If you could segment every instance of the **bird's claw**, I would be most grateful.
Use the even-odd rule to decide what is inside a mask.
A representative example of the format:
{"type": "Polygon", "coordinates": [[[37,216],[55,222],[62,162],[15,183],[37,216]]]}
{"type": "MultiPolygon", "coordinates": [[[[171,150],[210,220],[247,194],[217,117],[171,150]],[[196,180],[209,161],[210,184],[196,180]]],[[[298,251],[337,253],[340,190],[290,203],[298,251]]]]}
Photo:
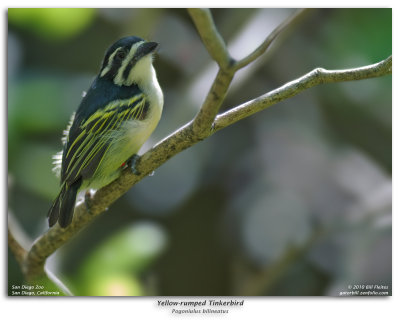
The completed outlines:
{"type": "Polygon", "coordinates": [[[91,207],[92,195],[89,189],[87,192],[86,190],[84,197],[84,201],[86,208],[89,213],[91,213],[91,207]]]}
{"type": "Polygon", "coordinates": [[[131,170],[132,173],[136,175],[140,175],[140,173],[137,169],[136,166],[137,162],[140,157],[136,154],[132,156],[127,162],[128,165],[131,170]]]}

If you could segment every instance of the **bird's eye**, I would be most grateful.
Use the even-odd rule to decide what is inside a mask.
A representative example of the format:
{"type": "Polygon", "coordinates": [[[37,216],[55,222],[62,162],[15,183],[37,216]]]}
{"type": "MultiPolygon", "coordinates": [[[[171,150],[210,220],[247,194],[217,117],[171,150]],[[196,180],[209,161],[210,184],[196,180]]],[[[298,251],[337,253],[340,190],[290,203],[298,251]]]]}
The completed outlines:
{"type": "Polygon", "coordinates": [[[126,51],[122,50],[121,50],[117,52],[116,57],[118,60],[123,60],[126,56],[126,51]]]}

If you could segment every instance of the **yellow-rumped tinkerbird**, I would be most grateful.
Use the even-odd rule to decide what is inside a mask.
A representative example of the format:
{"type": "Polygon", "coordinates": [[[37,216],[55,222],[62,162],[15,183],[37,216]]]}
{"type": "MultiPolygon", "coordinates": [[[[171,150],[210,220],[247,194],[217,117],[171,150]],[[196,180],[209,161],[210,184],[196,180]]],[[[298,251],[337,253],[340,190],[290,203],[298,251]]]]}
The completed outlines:
{"type": "Polygon", "coordinates": [[[72,221],[77,193],[81,190],[98,189],[108,184],[118,177],[126,163],[130,163],[134,167],[137,152],[155,129],[160,119],[163,106],[163,95],[157,80],[155,70],[152,64],[153,55],[158,45],[156,42],[149,42],[134,36],[130,36],[121,39],[116,42],[107,50],[99,73],[84,96],[63,137],[63,150],[55,156],[55,171],[60,172],[61,184],[61,190],[52,205],[48,213],[48,220],[50,228],[58,221],[60,226],[66,228],[72,221]]]}

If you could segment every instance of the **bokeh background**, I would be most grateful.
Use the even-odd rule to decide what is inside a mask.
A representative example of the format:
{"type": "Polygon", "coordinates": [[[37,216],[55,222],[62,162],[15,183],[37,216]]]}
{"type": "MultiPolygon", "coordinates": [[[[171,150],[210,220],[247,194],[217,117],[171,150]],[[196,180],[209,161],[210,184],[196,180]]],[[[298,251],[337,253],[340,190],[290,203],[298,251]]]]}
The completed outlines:
{"type": "MultiPolygon", "coordinates": [[[[210,138],[177,155],[135,186],[94,222],[48,260],[47,266],[77,295],[337,295],[351,284],[375,284],[391,286],[391,142],[391,75],[382,78],[318,86],[219,132],[210,138]]],[[[61,136],[71,115],[99,69],[106,48],[123,35],[137,35],[161,44],[154,64],[165,96],[164,112],[158,128],[143,148],[143,152],[194,117],[207,93],[217,69],[204,48],[186,11],[182,9],[8,9],[8,198],[9,214],[18,221],[30,242],[47,230],[46,213],[58,190],[59,182],[52,172],[52,155],[61,149],[61,136]]],[[[377,62],[391,55],[392,27],[391,9],[323,9],[312,11],[273,46],[271,52],[236,75],[222,109],[227,109],[267,92],[320,66],[333,69],[355,67],[377,62]]],[[[277,25],[292,13],[294,9],[212,9],[214,19],[233,56],[239,59],[253,50],[277,25]]],[[[9,252],[8,267],[8,285],[24,283],[15,258],[9,252]]]]}

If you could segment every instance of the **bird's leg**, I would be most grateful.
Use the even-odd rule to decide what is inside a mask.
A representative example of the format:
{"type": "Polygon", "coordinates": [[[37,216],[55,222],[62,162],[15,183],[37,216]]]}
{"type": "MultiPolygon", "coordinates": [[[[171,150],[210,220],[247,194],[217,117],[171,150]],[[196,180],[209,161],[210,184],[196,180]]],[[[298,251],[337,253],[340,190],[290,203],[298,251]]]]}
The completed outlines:
{"type": "Polygon", "coordinates": [[[136,175],[140,175],[140,173],[137,169],[136,166],[137,162],[140,157],[139,155],[135,154],[127,160],[127,164],[130,169],[131,169],[132,173],[136,175]]]}

